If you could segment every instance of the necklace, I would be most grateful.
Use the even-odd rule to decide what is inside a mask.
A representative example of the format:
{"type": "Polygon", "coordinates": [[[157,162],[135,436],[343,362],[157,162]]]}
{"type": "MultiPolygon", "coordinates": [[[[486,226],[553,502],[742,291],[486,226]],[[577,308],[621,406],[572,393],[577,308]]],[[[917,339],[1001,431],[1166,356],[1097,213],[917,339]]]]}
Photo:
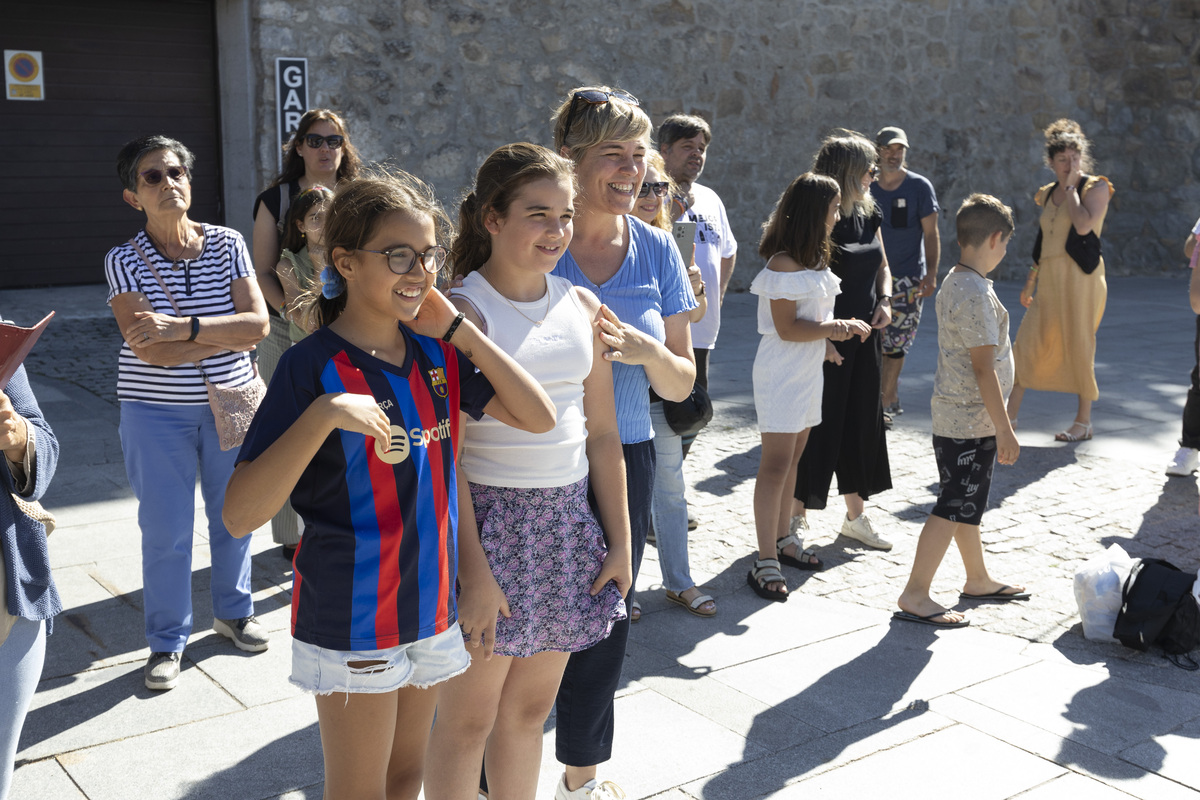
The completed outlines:
{"type": "Polygon", "coordinates": [[[986,280],[985,275],[976,269],[965,264],[960,261],[956,263],[955,267],[962,267],[974,273],[980,277],[986,280]]]}
{"type": "Polygon", "coordinates": [[[178,253],[175,257],[170,257],[165,247],[159,243],[157,239],[149,233],[147,228],[146,234],[150,241],[161,254],[169,258],[172,266],[178,263],[182,260],[185,261],[185,266],[187,260],[181,258],[183,254],[190,246],[194,242],[196,237],[192,237],[183,243],[178,253]]]}
{"type": "MultiPolygon", "coordinates": [[[[546,286],[546,309],[543,313],[541,319],[534,319],[527,315],[508,298],[495,287],[494,283],[489,280],[487,281],[497,293],[519,314],[536,327],[540,327],[548,316],[550,310],[551,300],[548,282],[546,286]]],[[[486,266],[479,270],[487,280],[486,270],[486,266]]]]}

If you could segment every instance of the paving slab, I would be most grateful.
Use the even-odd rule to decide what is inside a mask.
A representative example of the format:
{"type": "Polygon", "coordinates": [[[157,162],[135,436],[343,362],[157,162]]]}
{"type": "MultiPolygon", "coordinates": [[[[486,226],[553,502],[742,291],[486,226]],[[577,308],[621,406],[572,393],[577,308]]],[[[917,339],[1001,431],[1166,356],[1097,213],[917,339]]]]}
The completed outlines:
{"type": "Polygon", "coordinates": [[[87,800],[87,796],[80,791],[57,760],[49,759],[24,766],[14,773],[10,794],[13,800],[87,800]]]}
{"type": "Polygon", "coordinates": [[[1048,663],[1036,663],[1027,668],[978,683],[960,692],[963,697],[1097,750],[1114,755],[1147,739],[1169,733],[1181,724],[1200,717],[1200,696],[1143,682],[1111,677],[1093,670],[1048,663]]]}
{"type": "MultiPolygon", "coordinates": [[[[954,723],[921,707],[916,707],[877,719],[752,760],[746,759],[724,772],[680,787],[685,793],[699,800],[743,800],[771,796],[799,778],[835,772],[868,756],[929,735],[954,723]]],[[[853,797],[835,791],[830,797],[853,797]]],[[[901,775],[911,774],[906,769],[901,775]]]]}
{"type": "Polygon", "coordinates": [[[1047,760],[1051,760],[1075,772],[1144,800],[1194,800],[1200,793],[1175,781],[1168,779],[1121,758],[1049,732],[1033,724],[999,712],[958,695],[949,695],[932,700],[931,710],[1047,760]]]}
{"type": "Polygon", "coordinates": [[[132,798],[187,798],[191,800],[258,800],[280,791],[310,786],[321,780],[322,764],[315,706],[310,696],[296,698],[129,738],[74,753],[66,768],[71,777],[92,800],[128,800],[132,798]]]}
{"type": "Polygon", "coordinates": [[[152,692],[144,687],[142,662],[87,671],[70,677],[43,681],[36,693],[22,733],[18,761],[33,761],[159,730],[186,727],[188,723],[241,710],[242,706],[194,665],[185,653],[178,686],[172,691],[152,692]]]}
{"type": "Polygon", "coordinates": [[[1121,752],[1121,758],[1139,765],[1194,789],[1200,789],[1200,720],[1194,719],[1167,733],[1157,734],[1151,738],[1121,752]]]}
{"type": "Polygon", "coordinates": [[[838,770],[799,781],[772,795],[777,800],[796,800],[824,795],[832,797],[887,797],[891,800],[924,800],[958,796],[967,792],[975,800],[1004,800],[1065,773],[1064,768],[967,728],[955,726],[871,755],[838,770]]]}
{"type": "Polygon", "coordinates": [[[990,637],[948,640],[951,634],[963,635],[971,631],[938,631],[900,622],[885,626],[878,626],[790,650],[715,673],[713,678],[828,733],[886,715],[899,709],[1028,666],[1034,662],[1020,654],[989,646],[990,637]]]}
{"type": "Polygon", "coordinates": [[[1069,798],[1085,798],[1089,800],[1128,800],[1131,795],[1095,780],[1076,773],[1069,772],[1019,795],[1016,800],[1065,800],[1069,798]]]}

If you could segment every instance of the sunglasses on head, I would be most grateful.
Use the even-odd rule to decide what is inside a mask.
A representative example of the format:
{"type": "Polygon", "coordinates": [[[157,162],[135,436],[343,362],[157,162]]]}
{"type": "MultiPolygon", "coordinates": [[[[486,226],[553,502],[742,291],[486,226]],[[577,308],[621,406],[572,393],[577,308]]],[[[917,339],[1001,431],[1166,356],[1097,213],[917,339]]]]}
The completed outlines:
{"type": "MultiPolygon", "coordinates": [[[[189,175],[189,171],[187,167],[182,165],[167,167],[165,173],[166,177],[174,182],[179,183],[187,180],[189,175]]],[[[164,171],[156,168],[152,168],[138,173],[144,180],[147,186],[156,186],[160,184],[164,177],[164,171]]]]}
{"type": "Polygon", "coordinates": [[[385,250],[370,250],[359,248],[360,251],[385,255],[389,270],[395,274],[402,275],[409,273],[413,268],[419,259],[424,270],[431,274],[437,274],[445,264],[447,257],[447,249],[441,245],[436,245],[419,254],[405,244],[385,250]]]}
{"type": "Polygon", "coordinates": [[[652,190],[656,197],[661,198],[666,196],[669,188],[668,182],[643,182],[638,193],[638,198],[646,198],[652,190]]]}
{"type": "Polygon", "coordinates": [[[602,105],[608,103],[611,98],[615,98],[633,106],[640,106],[640,102],[632,95],[621,90],[608,91],[597,89],[586,89],[573,93],[563,135],[563,142],[566,143],[574,116],[578,107],[577,101],[581,100],[592,105],[602,105]]]}
{"type": "Polygon", "coordinates": [[[338,149],[343,145],[345,136],[336,134],[325,136],[309,133],[303,137],[304,142],[309,148],[316,149],[320,148],[323,143],[328,145],[329,149],[338,149]]]}

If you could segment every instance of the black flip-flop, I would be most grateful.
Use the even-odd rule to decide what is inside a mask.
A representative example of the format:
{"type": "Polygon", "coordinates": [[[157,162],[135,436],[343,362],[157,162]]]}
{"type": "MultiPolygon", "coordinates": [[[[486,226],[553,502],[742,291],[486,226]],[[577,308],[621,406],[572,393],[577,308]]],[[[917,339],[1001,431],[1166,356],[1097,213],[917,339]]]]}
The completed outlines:
{"type": "Polygon", "coordinates": [[[947,613],[953,613],[948,611],[939,612],[926,616],[920,616],[904,611],[895,611],[892,618],[904,621],[924,624],[940,628],[958,628],[965,627],[970,625],[970,621],[966,619],[955,622],[946,621],[938,622],[934,618],[942,616],[947,613]]]}
{"type": "Polygon", "coordinates": [[[1023,591],[1019,592],[1005,592],[1013,587],[1004,584],[998,591],[991,593],[978,595],[965,593],[960,593],[960,600],[988,601],[1005,602],[1016,600],[1029,600],[1031,597],[1031,593],[1023,591]]]}

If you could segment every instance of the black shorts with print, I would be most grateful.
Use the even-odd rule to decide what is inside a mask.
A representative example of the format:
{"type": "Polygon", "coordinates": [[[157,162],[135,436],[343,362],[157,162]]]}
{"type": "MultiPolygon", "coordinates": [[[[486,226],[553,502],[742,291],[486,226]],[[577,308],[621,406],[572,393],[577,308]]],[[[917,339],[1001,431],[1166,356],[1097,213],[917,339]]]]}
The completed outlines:
{"type": "Polygon", "coordinates": [[[936,516],[958,523],[979,525],[988,500],[996,456],[996,440],[994,436],[971,439],[958,439],[934,435],[933,440],[934,452],[939,474],[939,494],[937,503],[931,513],[936,516]]]}

